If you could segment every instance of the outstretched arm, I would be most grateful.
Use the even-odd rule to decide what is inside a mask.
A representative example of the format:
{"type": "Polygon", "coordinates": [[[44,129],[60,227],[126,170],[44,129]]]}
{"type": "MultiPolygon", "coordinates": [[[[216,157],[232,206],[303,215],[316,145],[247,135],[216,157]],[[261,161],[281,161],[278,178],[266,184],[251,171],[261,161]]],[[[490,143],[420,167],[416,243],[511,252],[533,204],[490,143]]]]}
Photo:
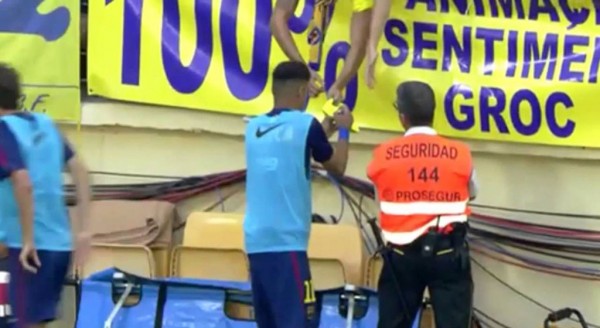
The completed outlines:
{"type": "Polygon", "coordinates": [[[383,34],[384,28],[389,16],[391,8],[391,0],[376,0],[374,4],[370,29],[369,41],[368,42],[369,47],[376,48],[383,34]]]}
{"type": "Polygon", "coordinates": [[[91,188],[88,170],[85,164],[74,151],[70,143],[64,138],[64,148],[66,168],[70,175],[75,186],[77,206],[77,219],[74,223],[73,229],[76,234],[84,234],[89,233],[89,221],[91,198],[91,188]]]}
{"type": "Polygon", "coordinates": [[[298,4],[298,0],[277,0],[270,22],[270,26],[271,32],[282,50],[290,60],[305,62],[300,53],[289,28],[288,23],[293,14],[298,4]]]}
{"type": "Polygon", "coordinates": [[[322,125],[315,119],[312,123],[310,128],[307,142],[307,146],[314,160],[322,164],[326,171],[337,176],[343,176],[345,172],[347,164],[349,148],[348,145],[348,138],[339,140],[334,146],[330,144],[322,125]]]}
{"type": "Polygon", "coordinates": [[[350,35],[350,49],[347,56],[342,70],[334,84],[334,89],[340,90],[344,89],[357,72],[365,56],[367,44],[369,36],[369,32],[371,17],[371,8],[360,11],[355,11],[352,16],[351,20],[350,35]]]}
{"type": "Polygon", "coordinates": [[[470,177],[468,186],[469,192],[470,200],[474,200],[477,196],[478,195],[479,187],[476,175],[476,173],[475,169],[473,169],[470,177]]]}

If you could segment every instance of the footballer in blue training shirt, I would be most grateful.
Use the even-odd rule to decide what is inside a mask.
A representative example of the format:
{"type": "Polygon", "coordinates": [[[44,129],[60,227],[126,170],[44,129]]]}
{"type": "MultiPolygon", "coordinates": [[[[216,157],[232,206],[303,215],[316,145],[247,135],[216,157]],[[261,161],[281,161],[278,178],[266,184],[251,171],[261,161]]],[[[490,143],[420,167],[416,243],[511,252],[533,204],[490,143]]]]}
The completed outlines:
{"type": "Polygon", "coordinates": [[[18,328],[42,328],[55,319],[63,284],[69,270],[73,245],[73,236],[75,236],[75,262],[80,265],[89,248],[90,238],[86,225],[90,201],[90,189],[87,169],[66,141],[50,118],[46,114],[17,111],[21,91],[18,73],[7,65],[0,63],[0,241],[8,247],[9,269],[11,276],[9,291],[11,304],[18,328]],[[69,171],[76,187],[78,218],[71,225],[64,198],[62,173],[65,169],[69,171]]]}
{"type": "Polygon", "coordinates": [[[312,212],[311,179],[311,158],[322,164],[326,170],[338,175],[343,175],[347,166],[349,130],[353,120],[350,111],[346,108],[335,114],[334,120],[326,119],[323,126],[311,115],[304,112],[311,74],[307,66],[301,62],[290,61],[279,64],[273,72],[274,109],[268,113],[251,119],[247,126],[245,137],[247,172],[246,190],[247,208],[244,223],[245,245],[249,260],[255,318],[259,328],[307,328],[318,327],[315,292],[313,288],[306,251],[310,232],[312,212]],[[338,129],[339,138],[335,147],[329,143],[326,131],[333,133],[334,128],[338,129]]]}

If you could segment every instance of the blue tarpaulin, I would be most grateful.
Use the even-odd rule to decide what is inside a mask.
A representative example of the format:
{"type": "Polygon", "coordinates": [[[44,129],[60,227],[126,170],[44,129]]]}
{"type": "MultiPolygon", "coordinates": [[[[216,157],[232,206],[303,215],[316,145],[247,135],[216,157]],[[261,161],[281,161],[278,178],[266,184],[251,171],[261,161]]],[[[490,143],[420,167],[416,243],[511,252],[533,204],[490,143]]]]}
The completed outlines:
{"type": "MultiPolygon", "coordinates": [[[[166,328],[254,328],[257,324],[247,316],[246,320],[231,317],[226,310],[227,300],[246,305],[251,310],[251,289],[249,283],[174,278],[162,279],[147,279],[124,273],[128,278],[136,284],[135,294],[137,298],[135,304],[123,307],[118,313],[111,328],[132,328],[143,327],[166,328]]],[[[93,275],[82,282],[80,304],[76,328],[103,328],[106,321],[120,296],[113,285],[113,274],[120,271],[111,269],[93,275]]],[[[316,292],[319,302],[317,312],[320,316],[320,328],[346,328],[345,310],[340,295],[344,292],[343,288],[316,292]]],[[[377,326],[377,312],[378,302],[376,293],[371,290],[361,290],[362,300],[357,301],[353,324],[353,328],[369,328],[377,326]]]]}

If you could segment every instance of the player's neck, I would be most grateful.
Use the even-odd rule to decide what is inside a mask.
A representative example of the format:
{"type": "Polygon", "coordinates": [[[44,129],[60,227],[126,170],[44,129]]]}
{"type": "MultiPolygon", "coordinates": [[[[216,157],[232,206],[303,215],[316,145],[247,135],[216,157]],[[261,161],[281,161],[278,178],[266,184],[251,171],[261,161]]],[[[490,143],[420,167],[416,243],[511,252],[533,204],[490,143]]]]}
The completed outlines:
{"type": "Polygon", "coordinates": [[[0,109],[0,116],[8,115],[13,114],[19,112],[18,110],[6,110],[2,109],[1,111],[0,109]]]}
{"type": "Polygon", "coordinates": [[[291,102],[283,101],[276,101],[274,104],[274,108],[281,109],[299,110],[300,108],[298,105],[291,102]]]}

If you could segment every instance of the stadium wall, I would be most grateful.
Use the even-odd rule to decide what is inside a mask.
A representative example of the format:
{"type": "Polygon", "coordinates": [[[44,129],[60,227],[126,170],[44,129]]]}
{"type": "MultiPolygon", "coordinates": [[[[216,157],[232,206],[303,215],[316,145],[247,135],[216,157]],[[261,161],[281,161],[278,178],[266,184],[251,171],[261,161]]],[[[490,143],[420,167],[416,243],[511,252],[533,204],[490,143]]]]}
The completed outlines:
{"type": "MultiPolygon", "coordinates": [[[[200,175],[243,168],[243,132],[245,124],[240,116],[116,102],[95,101],[83,102],[81,129],[73,125],[64,125],[63,129],[94,171],[176,176],[200,175]]],[[[600,213],[599,193],[595,192],[600,184],[599,150],[537,146],[509,143],[476,142],[469,142],[475,155],[476,166],[481,189],[476,203],[495,207],[557,213],[592,215],[600,213]]],[[[578,308],[585,314],[589,322],[600,323],[600,290],[598,282],[577,280],[552,276],[523,269],[482,257],[476,258],[502,280],[527,295],[554,309],[568,306],[578,308]]],[[[510,327],[540,327],[547,312],[521,297],[478,268],[474,267],[477,307],[510,327]]],[[[365,179],[365,168],[370,158],[373,145],[392,136],[388,133],[365,131],[353,136],[348,174],[365,179]]],[[[600,230],[600,221],[564,218],[558,215],[528,214],[489,208],[486,212],[499,217],[556,225],[600,230]]],[[[340,210],[339,194],[329,183],[321,182],[314,187],[315,212],[327,215],[338,215],[340,210]]],[[[147,182],[147,179],[105,176],[95,176],[95,183],[116,183],[147,182]]],[[[244,211],[243,194],[235,201],[227,202],[227,211],[244,211]]],[[[199,199],[190,201],[183,205],[186,211],[201,209],[206,202],[199,199]]],[[[353,223],[351,213],[347,210],[342,222],[353,223]]],[[[366,205],[372,213],[373,203],[366,205]]]]}

